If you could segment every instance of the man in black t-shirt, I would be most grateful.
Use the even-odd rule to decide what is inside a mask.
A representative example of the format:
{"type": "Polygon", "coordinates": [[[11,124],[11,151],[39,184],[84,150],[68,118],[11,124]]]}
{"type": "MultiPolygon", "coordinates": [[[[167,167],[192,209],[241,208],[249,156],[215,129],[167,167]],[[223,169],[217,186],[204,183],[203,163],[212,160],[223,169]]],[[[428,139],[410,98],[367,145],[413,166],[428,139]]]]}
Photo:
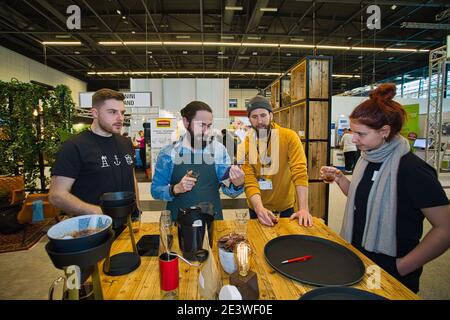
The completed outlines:
{"type": "Polygon", "coordinates": [[[136,199],[139,204],[137,184],[134,173],[134,166],[133,149],[131,140],[120,135],[123,124],[125,111],[123,94],[109,89],[101,89],[92,96],[92,110],[93,122],[90,129],[79,134],[65,142],[61,147],[51,173],[52,177],[49,195],[50,202],[55,206],[72,215],[93,214],[102,214],[99,204],[100,196],[105,192],[128,191],[136,192],[136,199]]]}

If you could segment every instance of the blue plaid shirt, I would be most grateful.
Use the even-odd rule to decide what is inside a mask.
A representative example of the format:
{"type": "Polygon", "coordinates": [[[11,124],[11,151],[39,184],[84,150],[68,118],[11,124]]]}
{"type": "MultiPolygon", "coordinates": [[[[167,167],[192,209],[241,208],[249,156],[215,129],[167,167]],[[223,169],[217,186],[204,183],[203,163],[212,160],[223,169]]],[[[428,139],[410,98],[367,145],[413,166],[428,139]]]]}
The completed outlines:
{"type": "MultiPolygon", "coordinates": [[[[230,158],[224,146],[218,141],[214,140],[206,147],[202,150],[192,150],[182,145],[183,138],[177,142],[166,146],[162,148],[158,156],[152,183],[151,186],[151,193],[154,199],[157,199],[165,201],[170,201],[174,199],[170,192],[170,183],[174,165],[174,160],[176,156],[181,154],[185,155],[194,152],[194,157],[208,154],[209,157],[213,158],[217,177],[220,183],[222,178],[231,164],[230,158]]],[[[224,184],[221,184],[222,192],[229,197],[234,198],[241,194],[244,190],[243,186],[235,187],[232,183],[228,189],[224,184]]]]}

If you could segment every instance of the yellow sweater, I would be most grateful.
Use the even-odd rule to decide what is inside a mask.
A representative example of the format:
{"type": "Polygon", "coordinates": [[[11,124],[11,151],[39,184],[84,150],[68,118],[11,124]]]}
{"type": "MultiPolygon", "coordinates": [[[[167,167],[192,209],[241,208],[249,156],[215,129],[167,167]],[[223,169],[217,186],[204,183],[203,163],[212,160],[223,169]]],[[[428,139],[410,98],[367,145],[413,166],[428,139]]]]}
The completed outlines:
{"type": "Polygon", "coordinates": [[[282,127],[273,122],[269,144],[267,141],[259,141],[259,155],[258,157],[256,134],[254,130],[247,135],[245,141],[245,150],[241,150],[245,157],[243,168],[245,175],[245,191],[249,208],[254,209],[249,200],[254,194],[260,194],[264,207],[272,211],[276,210],[280,212],[292,207],[296,208],[296,193],[295,186],[308,186],[308,179],[306,163],[306,158],[302,144],[299,137],[293,130],[282,127]],[[258,182],[258,178],[271,179],[272,183],[272,190],[260,190],[258,182]],[[261,162],[266,162],[266,166],[262,166],[261,162]],[[271,162],[267,161],[270,157],[271,162]],[[268,158],[265,157],[266,153],[268,158]]]}

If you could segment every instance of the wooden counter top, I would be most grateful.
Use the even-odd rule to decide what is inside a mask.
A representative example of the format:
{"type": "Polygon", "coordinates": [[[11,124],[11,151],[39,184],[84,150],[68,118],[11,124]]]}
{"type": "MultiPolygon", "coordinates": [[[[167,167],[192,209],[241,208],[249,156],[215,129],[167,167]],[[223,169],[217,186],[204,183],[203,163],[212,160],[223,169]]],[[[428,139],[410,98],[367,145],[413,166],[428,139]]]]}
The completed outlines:
{"type": "MultiPolygon", "coordinates": [[[[305,293],[315,288],[292,280],[276,272],[266,261],[263,253],[265,244],[270,240],[280,235],[299,234],[317,236],[334,241],[348,248],[360,256],[366,268],[374,263],[327,227],[321,219],[314,218],[314,227],[308,228],[299,226],[297,221],[290,221],[286,218],[282,218],[276,227],[264,227],[256,220],[250,220],[248,224],[249,241],[254,253],[254,260],[250,269],[258,274],[260,300],[290,300],[297,299],[305,293]]],[[[159,268],[158,257],[141,257],[141,264],[138,269],[127,275],[114,277],[105,275],[100,269],[104,299],[145,300],[160,299],[159,268]]],[[[377,289],[370,289],[367,281],[370,276],[367,272],[362,281],[353,286],[391,299],[401,300],[406,299],[412,300],[421,299],[382,269],[381,274],[381,287],[377,289]]],[[[178,295],[180,300],[187,299],[191,300],[200,299],[198,291],[198,282],[199,268],[192,267],[179,260],[180,279],[178,295]]],[[[223,221],[215,221],[214,232],[213,252],[220,271],[224,285],[229,283],[229,275],[224,272],[220,265],[217,249],[217,239],[233,231],[234,227],[234,221],[225,220],[223,221]]],[[[131,242],[127,228],[112,245],[112,254],[116,254],[121,252],[132,251],[131,242]]],[[[135,234],[137,242],[142,235],[159,234],[158,223],[146,223],[141,226],[140,232],[135,234]]],[[[180,252],[175,232],[173,251],[180,252]]],[[[98,266],[102,267],[102,263],[98,266]]]]}

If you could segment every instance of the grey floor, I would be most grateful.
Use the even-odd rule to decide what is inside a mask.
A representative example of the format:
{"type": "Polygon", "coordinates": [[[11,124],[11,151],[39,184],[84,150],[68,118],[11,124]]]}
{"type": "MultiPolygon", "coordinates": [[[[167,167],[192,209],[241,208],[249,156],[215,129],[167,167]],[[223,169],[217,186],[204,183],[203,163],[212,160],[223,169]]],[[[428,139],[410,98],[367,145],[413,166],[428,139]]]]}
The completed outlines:
{"type": "MultiPolygon", "coordinates": [[[[44,249],[48,239],[44,236],[34,247],[26,251],[0,254],[0,295],[0,299],[47,299],[49,286],[56,279],[62,275],[61,271],[54,268],[44,249]]],[[[418,294],[425,299],[450,299],[450,250],[425,266],[421,281],[421,290],[418,294]]],[[[338,233],[341,224],[346,198],[333,183],[330,187],[330,206],[332,210],[329,217],[329,226],[338,233]]],[[[150,183],[139,183],[140,195],[140,200],[149,204],[154,202],[149,192],[150,183]]],[[[159,211],[149,211],[144,212],[142,221],[157,221],[159,217],[159,211]]],[[[448,187],[446,195],[450,196],[450,173],[444,173],[440,178],[442,185],[448,187]]],[[[234,209],[227,209],[224,213],[225,219],[232,218],[234,209]]],[[[430,229],[429,223],[425,221],[424,234],[430,229]]],[[[242,195],[240,201],[233,201],[241,206],[245,203],[242,195]]]]}

